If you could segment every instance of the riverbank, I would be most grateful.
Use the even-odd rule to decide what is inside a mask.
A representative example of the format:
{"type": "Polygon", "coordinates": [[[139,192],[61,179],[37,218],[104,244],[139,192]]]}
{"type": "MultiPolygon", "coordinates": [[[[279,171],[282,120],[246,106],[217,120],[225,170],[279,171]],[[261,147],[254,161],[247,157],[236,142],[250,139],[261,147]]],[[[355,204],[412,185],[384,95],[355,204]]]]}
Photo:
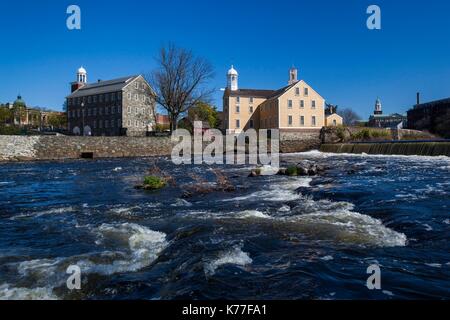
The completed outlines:
{"type": "MultiPolygon", "coordinates": [[[[171,137],[85,137],[63,136],[0,136],[0,162],[35,161],[64,160],[87,158],[130,158],[139,157],[170,156],[175,143],[171,141],[171,137]]],[[[364,147],[360,145],[356,147],[350,147],[353,138],[360,136],[364,138],[366,129],[361,128],[335,127],[309,130],[288,129],[280,130],[279,139],[279,147],[280,153],[295,153],[321,149],[323,152],[383,154],[426,155],[449,155],[448,147],[444,147],[442,150],[436,147],[393,147],[364,147]]],[[[398,140],[401,135],[416,139],[429,139],[433,137],[421,132],[409,130],[398,130],[392,131],[384,129],[370,129],[369,135],[371,140],[380,138],[398,140]]],[[[204,142],[204,148],[210,143],[204,142]]]]}

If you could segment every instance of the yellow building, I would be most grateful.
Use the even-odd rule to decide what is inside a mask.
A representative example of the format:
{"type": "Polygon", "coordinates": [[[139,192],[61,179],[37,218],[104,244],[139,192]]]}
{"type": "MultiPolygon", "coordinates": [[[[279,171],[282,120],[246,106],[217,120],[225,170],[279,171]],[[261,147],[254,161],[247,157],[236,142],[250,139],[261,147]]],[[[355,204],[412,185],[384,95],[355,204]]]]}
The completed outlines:
{"type": "MultiPolygon", "coordinates": [[[[326,125],[325,112],[325,99],[308,84],[303,80],[297,78],[298,73],[297,69],[293,68],[289,71],[289,81],[287,86],[278,90],[239,89],[238,82],[239,73],[232,66],[227,75],[227,86],[223,98],[223,125],[225,130],[230,133],[238,133],[249,128],[260,129],[274,129],[319,130],[326,125]]],[[[334,121],[339,122],[338,118],[329,120],[334,121]]]]}

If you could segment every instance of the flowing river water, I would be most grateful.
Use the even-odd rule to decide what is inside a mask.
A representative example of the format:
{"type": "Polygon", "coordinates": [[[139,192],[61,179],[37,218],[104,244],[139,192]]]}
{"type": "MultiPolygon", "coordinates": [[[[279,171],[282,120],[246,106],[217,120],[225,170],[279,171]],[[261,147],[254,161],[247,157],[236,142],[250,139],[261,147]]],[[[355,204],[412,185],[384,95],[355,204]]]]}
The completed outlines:
{"type": "Polygon", "coordinates": [[[339,155],[315,152],[281,155],[282,165],[293,164],[306,160],[329,167],[323,175],[312,177],[263,176],[248,178],[252,166],[218,166],[236,187],[236,191],[194,194],[187,198],[182,195],[195,174],[212,184],[216,181],[212,166],[174,166],[169,159],[111,159],[103,160],[0,164],[0,299],[335,299],[450,299],[450,157],[339,155]],[[154,162],[176,180],[176,185],[158,192],[148,192],[134,189],[154,162]],[[66,270],[69,265],[78,265],[82,271],[82,290],[68,291],[66,270]],[[366,286],[367,268],[375,263],[381,267],[381,290],[369,290],[366,286]]]}

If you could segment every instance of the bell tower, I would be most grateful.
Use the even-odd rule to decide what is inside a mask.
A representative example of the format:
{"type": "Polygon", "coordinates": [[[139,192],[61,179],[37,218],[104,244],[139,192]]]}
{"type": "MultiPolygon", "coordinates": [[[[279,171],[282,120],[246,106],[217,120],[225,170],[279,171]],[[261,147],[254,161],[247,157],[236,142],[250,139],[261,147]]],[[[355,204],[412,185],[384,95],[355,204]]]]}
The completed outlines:
{"type": "Polygon", "coordinates": [[[374,115],[381,115],[383,114],[381,101],[380,100],[378,97],[375,104],[375,108],[374,115]]]}
{"type": "Polygon", "coordinates": [[[289,71],[289,78],[288,85],[291,85],[297,82],[298,82],[298,69],[294,67],[292,67],[289,71]]]}
{"type": "Polygon", "coordinates": [[[77,72],[76,77],[76,81],[71,84],[71,91],[72,93],[76,91],[82,87],[87,84],[87,71],[82,67],[80,67],[77,72]]]}
{"type": "Polygon", "coordinates": [[[231,90],[232,91],[237,91],[238,89],[238,73],[234,68],[234,66],[231,66],[231,69],[228,71],[227,76],[227,89],[231,90]]]}

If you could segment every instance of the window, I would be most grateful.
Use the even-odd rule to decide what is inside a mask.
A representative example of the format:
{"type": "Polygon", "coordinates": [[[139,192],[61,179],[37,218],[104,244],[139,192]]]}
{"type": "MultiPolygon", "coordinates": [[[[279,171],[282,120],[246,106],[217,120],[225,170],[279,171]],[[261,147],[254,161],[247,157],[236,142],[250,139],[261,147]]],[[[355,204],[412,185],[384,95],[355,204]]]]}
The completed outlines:
{"type": "Polygon", "coordinates": [[[236,113],[240,113],[240,107],[238,104],[236,107],[236,113]]]}
{"type": "Polygon", "coordinates": [[[288,125],[291,126],[292,126],[293,122],[292,116],[290,114],[288,117],[288,125]]]}
{"type": "Polygon", "coordinates": [[[135,89],[139,89],[139,82],[136,82],[135,85],[135,89]]]}
{"type": "Polygon", "coordinates": [[[138,127],[139,126],[138,121],[137,119],[135,122],[135,127],[138,127]]]}
{"type": "Polygon", "coordinates": [[[95,119],[93,122],[93,128],[96,129],[97,127],[97,122],[95,119]]]}
{"type": "Polygon", "coordinates": [[[291,109],[292,109],[293,104],[292,100],[288,100],[288,108],[291,109]]]}
{"type": "Polygon", "coordinates": [[[316,126],[316,117],[314,116],[312,116],[312,126],[316,126]]]}
{"type": "Polygon", "coordinates": [[[99,124],[98,125],[101,130],[102,127],[102,120],[99,120],[99,124]]]}
{"type": "Polygon", "coordinates": [[[240,127],[240,120],[238,120],[240,119],[236,120],[236,128],[239,129],[240,127]]]}
{"type": "Polygon", "coordinates": [[[252,113],[253,113],[254,109],[253,106],[250,106],[249,108],[249,112],[252,113]]]}
{"type": "Polygon", "coordinates": [[[112,93],[111,96],[111,101],[115,101],[116,100],[116,96],[115,93],[112,93]]]}
{"type": "Polygon", "coordinates": [[[250,128],[254,128],[254,121],[252,118],[249,123],[250,128]]]}
{"type": "Polygon", "coordinates": [[[296,87],[298,88],[295,88],[295,95],[298,95],[296,96],[300,95],[300,88],[296,87]]]}
{"type": "Polygon", "coordinates": [[[337,122],[335,118],[333,121],[333,125],[336,126],[337,126],[337,122]]]}
{"type": "Polygon", "coordinates": [[[316,101],[314,100],[312,100],[311,108],[314,109],[316,108],[316,101]]]}
{"type": "Polygon", "coordinates": [[[88,116],[91,116],[91,109],[88,109],[88,116]]]}
{"type": "Polygon", "coordinates": [[[132,94],[130,92],[127,94],[128,100],[130,100],[132,99],[132,94]]]}
{"type": "Polygon", "coordinates": [[[300,119],[300,126],[304,126],[305,124],[305,120],[304,116],[301,116],[300,119]]]}
{"type": "Polygon", "coordinates": [[[112,106],[111,109],[111,114],[115,114],[116,109],[115,106],[112,106]]]}
{"type": "Polygon", "coordinates": [[[117,93],[118,99],[119,100],[123,99],[122,98],[122,92],[119,92],[117,93]]]}
{"type": "Polygon", "coordinates": [[[101,94],[99,97],[99,102],[103,102],[104,98],[103,94],[102,96],[101,94]]]}
{"type": "Polygon", "coordinates": [[[132,111],[130,106],[128,106],[127,111],[128,114],[131,114],[132,111]]]}
{"type": "Polygon", "coordinates": [[[145,83],[142,83],[142,89],[145,90],[146,88],[145,83]]]}
{"type": "Polygon", "coordinates": [[[98,110],[98,114],[101,115],[103,114],[103,109],[100,107],[98,110]]]}
{"type": "Polygon", "coordinates": [[[135,114],[138,115],[139,111],[137,107],[135,109],[135,114]]]}
{"type": "Polygon", "coordinates": [[[111,124],[110,122],[111,126],[111,128],[114,128],[115,124],[113,120],[111,120],[111,124]]]}
{"type": "Polygon", "coordinates": [[[97,99],[98,97],[97,96],[93,96],[93,102],[96,103],[97,103],[97,99]]]}
{"type": "Polygon", "coordinates": [[[137,94],[135,94],[135,101],[139,101],[139,95],[137,94]]]}
{"type": "Polygon", "coordinates": [[[141,99],[143,103],[144,101],[145,103],[145,95],[142,95],[141,99]]]}
{"type": "Polygon", "coordinates": [[[105,94],[105,102],[109,102],[109,96],[110,98],[109,94],[105,94]]]}
{"type": "Polygon", "coordinates": [[[254,100],[254,98],[252,97],[249,98],[249,103],[252,104],[253,104],[254,100]]]}
{"type": "Polygon", "coordinates": [[[131,120],[128,120],[128,127],[131,127],[131,120]]]}
{"type": "Polygon", "coordinates": [[[117,119],[117,127],[120,128],[122,124],[121,119],[117,119]]]}
{"type": "Polygon", "coordinates": [[[104,127],[107,128],[109,127],[109,122],[110,121],[106,120],[105,121],[104,127]]]}
{"type": "Polygon", "coordinates": [[[240,97],[236,97],[236,103],[239,104],[240,102],[240,97]]]}
{"type": "Polygon", "coordinates": [[[308,88],[304,88],[304,95],[307,96],[309,95],[309,89],[308,88]]]}
{"type": "Polygon", "coordinates": [[[92,98],[90,95],[88,98],[88,103],[92,103],[92,98]]]}
{"type": "Polygon", "coordinates": [[[302,108],[303,110],[304,106],[304,100],[300,100],[300,108],[302,108]]]}

